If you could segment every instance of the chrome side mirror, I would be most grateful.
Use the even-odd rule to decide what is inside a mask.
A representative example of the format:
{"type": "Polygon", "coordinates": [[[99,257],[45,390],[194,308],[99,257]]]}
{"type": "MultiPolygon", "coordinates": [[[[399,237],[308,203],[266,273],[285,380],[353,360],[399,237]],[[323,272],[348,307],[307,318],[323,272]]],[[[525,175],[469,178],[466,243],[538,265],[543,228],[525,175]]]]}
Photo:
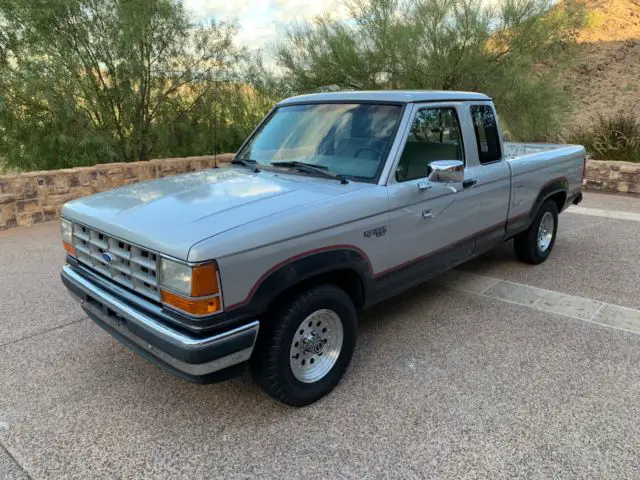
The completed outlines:
{"type": "Polygon", "coordinates": [[[456,183],[464,181],[464,163],[459,160],[439,160],[430,162],[430,168],[431,170],[428,177],[431,182],[448,183],[456,183]]]}

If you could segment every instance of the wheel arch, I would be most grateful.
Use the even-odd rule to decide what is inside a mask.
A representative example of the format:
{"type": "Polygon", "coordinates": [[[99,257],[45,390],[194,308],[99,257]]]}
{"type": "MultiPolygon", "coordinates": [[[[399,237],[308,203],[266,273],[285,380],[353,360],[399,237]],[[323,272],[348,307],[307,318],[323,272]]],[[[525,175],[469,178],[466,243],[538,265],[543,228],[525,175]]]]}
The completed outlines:
{"type": "Polygon", "coordinates": [[[364,306],[366,297],[366,291],[364,282],[361,276],[355,269],[349,268],[342,268],[340,269],[332,270],[309,277],[284,289],[277,294],[269,303],[267,310],[274,310],[278,308],[293,295],[319,284],[333,284],[345,291],[353,302],[357,310],[364,306]]]}
{"type": "Polygon", "coordinates": [[[362,307],[365,303],[366,296],[371,284],[372,272],[369,260],[365,253],[356,247],[346,246],[342,246],[334,248],[330,247],[321,251],[313,251],[287,259],[268,270],[256,283],[243,301],[231,306],[228,310],[232,310],[242,307],[248,307],[258,315],[270,310],[273,306],[281,303],[298,290],[320,283],[332,283],[346,291],[353,301],[356,308],[362,307]]]}
{"type": "Polygon", "coordinates": [[[553,200],[556,204],[558,211],[558,213],[562,212],[563,209],[566,203],[568,197],[568,193],[565,191],[559,191],[555,193],[554,193],[546,198],[544,201],[546,202],[548,200],[553,200]]]}
{"type": "Polygon", "coordinates": [[[507,222],[507,233],[506,238],[510,238],[519,233],[528,229],[537,215],[542,205],[548,200],[553,200],[558,208],[558,214],[562,211],[566,204],[568,196],[569,183],[567,177],[559,177],[548,182],[542,186],[529,212],[515,218],[511,219],[507,222]]]}

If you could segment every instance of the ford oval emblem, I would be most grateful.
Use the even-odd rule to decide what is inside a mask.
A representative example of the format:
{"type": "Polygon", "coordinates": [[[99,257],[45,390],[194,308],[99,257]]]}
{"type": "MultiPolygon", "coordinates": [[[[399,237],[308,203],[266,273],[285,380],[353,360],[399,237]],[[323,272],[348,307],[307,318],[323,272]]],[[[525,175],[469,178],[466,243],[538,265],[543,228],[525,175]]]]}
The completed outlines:
{"type": "Polygon", "coordinates": [[[103,258],[105,262],[109,263],[113,262],[114,258],[113,255],[108,252],[104,252],[102,255],[103,258]]]}

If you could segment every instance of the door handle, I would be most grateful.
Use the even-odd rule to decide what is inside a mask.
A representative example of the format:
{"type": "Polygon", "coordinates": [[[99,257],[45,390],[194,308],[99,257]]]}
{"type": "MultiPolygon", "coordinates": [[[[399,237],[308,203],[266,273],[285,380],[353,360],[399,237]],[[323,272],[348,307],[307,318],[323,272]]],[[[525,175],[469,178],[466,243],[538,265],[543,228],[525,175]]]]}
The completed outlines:
{"type": "Polygon", "coordinates": [[[477,180],[475,179],[469,179],[463,181],[463,188],[465,189],[470,188],[477,184],[477,180]]]}

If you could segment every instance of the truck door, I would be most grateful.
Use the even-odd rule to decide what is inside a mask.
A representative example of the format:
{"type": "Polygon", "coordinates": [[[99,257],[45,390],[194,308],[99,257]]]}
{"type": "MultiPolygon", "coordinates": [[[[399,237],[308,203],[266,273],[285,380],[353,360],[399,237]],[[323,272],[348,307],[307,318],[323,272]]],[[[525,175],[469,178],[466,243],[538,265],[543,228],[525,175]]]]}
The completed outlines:
{"type": "Polygon", "coordinates": [[[467,143],[472,143],[473,147],[468,149],[468,159],[474,164],[473,173],[476,181],[473,187],[479,199],[479,218],[483,225],[478,225],[478,234],[476,238],[476,254],[492,248],[504,238],[509,206],[511,190],[511,175],[510,168],[502,153],[501,142],[497,121],[493,105],[487,102],[466,105],[465,117],[470,119],[471,125],[466,131],[469,135],[473,135],[473,140],[467,143]]]}
{"type": "Polygon", "coordinates": [[[474,235],[477,227],[480,208],[479,191],[471,188],[476,180],[474,172],[465,173],[464,181],[446,184],[429,180],[430,164],[437,160],[459,160],[466,163],[465,149],[460,121],[463,104],[459,103],[430,104],[414,104],[404,146],[392,170],[387,183],[390,205],[389,225],[391,269],[399,282],[409,282],[467,259],[473,254],[475,245],[474,235]]]}

